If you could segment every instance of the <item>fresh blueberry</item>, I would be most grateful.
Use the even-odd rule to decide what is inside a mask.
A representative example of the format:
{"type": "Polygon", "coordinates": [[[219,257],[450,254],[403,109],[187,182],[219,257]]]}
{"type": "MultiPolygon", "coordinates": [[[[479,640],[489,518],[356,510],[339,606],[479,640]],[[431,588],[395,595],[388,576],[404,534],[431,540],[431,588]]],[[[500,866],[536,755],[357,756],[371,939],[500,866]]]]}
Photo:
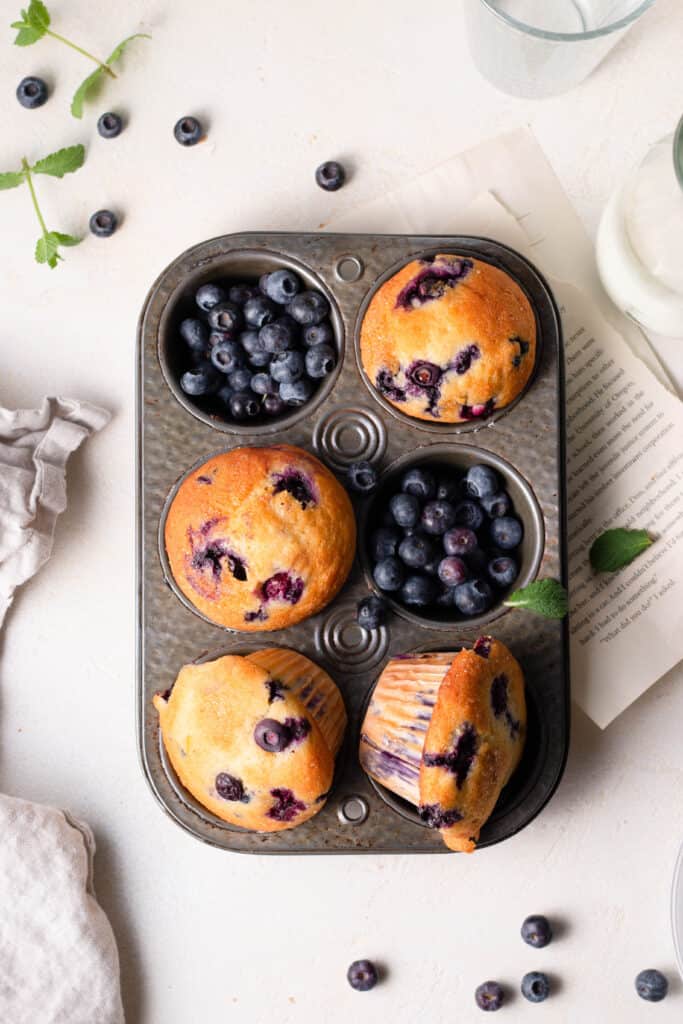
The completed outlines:
{"type": "Polygon", "coordinates": [[[253,374],[251,381],[251,389],[257,394],[264,395],[277,393],[278,389],[278,385],[268,373],[262,373],[253,374]]]}
{"type": "Polygon", "coordinates": [[[287,725],[276,720],[266,718],[257,723],[254,729],[254,741],[262,750],[275,753],[285,750],[292,740],[292,731],[287,725]]]}
{"type": "Polygon", "coordinates": [[[533,971],[524,975],[521,984],[521,992],[526,999],[533,1003],[539,1003],[544,1001],[550,994],[550,983],[547,975],[541,972],[533,971]]]}
{"type": "Polygon", "coordinates": [[[508,587],[514,582],[517,577],[518,573],[517,565],[512,558],[505,556],[499,556],[491,560],[488,565],[488,576],[500,587],[508,587]]]}
{"type": "Polygon", "coordinates": [[[498,1011],[502,1006],[504,1002],[504,991],[500,984],[494,981],[488,981],[478,986],[475,992],[475,1001],[477,1006],[481,1009],[488,1012],[498,1011]]]}
{"type": "Polygon", "coordinates": [[[335,191],[342,187],[345,181],[346,175],[344,168],[338,161],[326,161],[317,168],[315,174],[316,183],[323,189],[327,191],[335,191]]]}
{"type": "Polygon", "coordinates": [[[375,566],[373,572],[373,577],[375,582],[380,589],[388,591],[396,591],[401,587],[404,577],[404,571],[401,562],[395,557],[388,557],[379,561],[375,566]]]}
{"type": "Polygon", "coordinates": [[[230,331],[210,330],[208,338],[208,344],[211,349],[216,345],[228,341],[233,341],[237,340],[234,332],[230,331]]]}
{"type": "Polygon", "coordinates": [[[210,353],[211,363],[221,372],[227,374],[231,373],[239,368],[243,365],[244,359],[243,351],[237,342],[228,340],[220,343],[213,346],[210,353]]]}
{"type": "Polygon", "coordinates": [[[491,587],[483,580],[475,579],[463,583],[454,588],[454,602],[457,608],[463,615],[470,616],[482,614],[491,606],[493,598],[491,587]]]}
{"type": "Polygon", "coordinates": [[[404,604],[423,607],[430,604],[435,600],[439,591],[438,586],[433,577],[420,574],[408,576],[400,590],[400,598],[404,604]]]}
{"type": "Polygon", "coordinates": [[[492,495],[481,498],[480,503],[489,517],[494,518],[502,517],[507,515],[511,508],[511,502],[507,492],[500,491],[492,495]]]}
{"type": "Polygon", "coordinates": [[[519,520],[511,516],[505,516],[491,520],[490,528],[490,535],[493,542],[500,548],[506,551],[516,548],[521,542],[523,535],[523,527],[519,520]]]}
{"type": "Polygon", "coordinates": [[[413,467],[406,472],[403,477],[401,483],[401,489],[406,493],[411,494],[423,501],[427,501],[435,497],[436,493],[436,482],[434,476],[429,470],[418,467],[413,467]]]}
{"type": "Polygon", "coordinates": [[[461,556],[466,555],[473,551],[478,545],[477,537],[473,530],[465,527],[454,527],[446,532],[443,537],[443,543],[444,549],[447,555],[454,555],[461,556]]]}
{"type": "Polygon", "coordinates": [[[459,503],[455,508],[455,524],[469,529],[475,531],[481,527],[484,521],[484,513],[478,502],[471,500],[466,500],[459,503]]]}
{"type": "Polygon", "coordinates": [[[541,915],[531,915],[525,919],[521,927],[521,935],[525,943],[535,948],[543,948],[551,942],[552,936],[552,930],[549,922],[545,916],[541,915]]]}
{"type": "Polygon", "coordinates": [[[275,394],[269,393],[264,396],[263,403],[263,409],[266,414],[270,416],[276,416],[281,414],[286,408],[285,404],[279,394],[275,394]]]}
{"type": "Polygon", "coordinates": [[[232,387],[226,383],[220,387],[216,394],[217,399],[226,406],[229,406],[230,399],[234,393],[232,387]]]}
{"type": "Polygon", "coordinates": [[[106,112],[100,116],[97,122],[97,129],[100,136],[106,139],[111,139],[117,137],[123,129],[123,122],[121,117],[117,114],[113,112],[106,112]]]}
{"type": "Polygon", "coordinates": [[[328,301],[320,292],[307,290],[297,294],[287,307],[287,311],[297,323],[304,325],[319,324],[328,317],[330,310],[328,301]]]}
{"type": "Polygon", "coordinates": [[[457,503],[460,496],[460,485],[458,479],[454,477],[440,477],[437,481],[436,496],[437,500],[446,501],[457,503]]]}
{"type": "Polygon", "coordinates": [[[255,368],[262,369],[269,366],[272,359],[272,354],[267,352],[264,350],[258,350],[248,354],[248,362],[255,368]]]}
{"type": "Polygon", "coordinates": [[[421,517],[421,525],[427,533],[434,535],[442,535],[454,525],[456,517],[456,511],[455,506],[448,502],[435,500],[427,503],[424,507],[421,517]]]}
{"type": "Polygon", "coordinates": [[[434,603],[441,608],[452,608],[454,605],[454,588],[443,586],[442,587],[436,598],[434,603]]]}
{"type": "Polygon", "coordinates": [[[336,365],[336,357],[334,349],[330,346],[326,344],[320,344],[308,349],[305,356],[305,366],[307,374],[314,379],[322,378],[330,374],[336,365]]]}
{"type": "Polygon", "coordinates": [[[354,491],[363,494],[369,494],[377,487],[377,472],[374,466],[368,461],[362,460],[351,463],[347,469],[347,477],[349,485],[354,491]]]}
{"type": "Polygon", "coordinates": [[[264,295],[259,294],[248,298],[243,307],[243,313],[245,321],[248,326],[259,329],[276,318],[278,311],[278,306],[264,295]]]}
{"type": "Polygon", "coordinates": [[[258,401],[253,394],[245,392],[236,392],[231,396],[229,404],[231,414],[233,418],[238,420],[256,417],[261,409],[258,401]]]}
{"type": "Polygon", "coordinates": [[[296,350],[287,350],[279,353],[273,356],[270,363],[269,371],[273,379],[279,383],[292,383],[299,380],[304,375],[304,359],[302,353],[296,350]]]}
{"type": "Polygon", "coordinates": [[[241,328],[243,321],[242,309],[234,303],[227,300],[217,303],[208,311],[208,319],[210,327],[214,330],[229,331],[236,331],[241,328]]]}
{"type": "Polygon", "coordinates": [[[396,556],[401,539],[401,534],[397,529],[390,527],[380,527],[371,535],[370,546],[372,556],[375,561],[379,561],[385,558],[396,556]]]}
{"type": "Polygon", "coordinates": [[[253,297],[259,294],[259,290],[258,286],[244,283],[238,283],[229,287],[228,295],[228,299],[239,306],[243,306],[249,298],[253,297]]]}
{"type": "Polygon", "coordinates": [[[484,497],[491,496],[497,492],[499,488],[499,480],[497,475],[491,467],[481,464],[477,464],[469,468],[465,477],[463,488],[467,495],[480,499],[484,497]]]}
{"type": "Polygon", "coordinates": [[[640,972],[635,979],[635,985],[637,993],[642,999],[652,1002],[658,1002],[662,1000],[666,997],[668,990],[668,982],[666,977],[659,971],[655,969],[647,969],[640,972]]]}
{"type": "Polygon", "coordinates": [[[413,535],[404,537],[399,546],[398,551],[399,558],[410,568],[415,569],[425,569],[430,560],[434,555],[434,544],[429,538],[420,533],[417,533],[413,535]]]}
{"type": "Polygon", "coordinates": [[[294,345],[296,325],[290,316],[285,315],[272,322],[265,323],[259,332],[259,339],[264,349],[270,353],[281,353],[289,349],[294,345]]]}
{"type": "Polygon", "coordinates": [[[323,344],[333,345],[334,341],[334,333],[331,324],[327,321],[323,321],[318,324],[310,324],[304,327],[302,334],[303,342],[306,347],[312,347],[323,344]]]}
{"type": "Polygon", "coordinates": [[[291,406],[300,406],[306,403],[310,398],[313,393],[314,386],[309,379],[304,377],[294,381],[285,381],[280,384],[279,392],[280,396],[285,403],[291,406]]]}
{"type": "Polygon", "coordinates": [[[347,973],[347,979],[351,987],[357,991],[369,991],[377,984],[378,978],[378,971],[374,964],[370,960],[365,959],[354,961],[349,967],[347,973]]]}
{"type": "Polygon", "coordinates": [[[94,212],[90,218],[89,225],[91,233],[98,237],[104,238],[109,237],[116,231],[118,224],[118,220],[115,213],[105,209],[94,212]]]}
{"type": "Polygon", "coordinates": [[[217,305],[225,301],[227,297],[224,289],[220,286],[214,283],[207,283],[199,287],[195,295],[195,301],[197,305],[202,311],[207,313],[217,305]]]}
{"type": "Polygon", "coordinates": [[[43,79],[35,76],[28,76],[21,80],[16,91],[16,95],[19,102],[25,109],[35,109],[43,105],[48,100],[48,90],[47,85],[43,79]]]}
{"type": "Polygon", "coordinates": [[[260,332],[252,329],[240,333],[238,337],[239,342],[249,357],[255,354],[259,354],[265,352],[264,346],[260,338],[260,332]]]}
{"type": "Polygon", "coordinates": [[[208,349],[209,343],[209,333],[207,327],[202,321],[192,318],[186,318],[180,323],[179,332],[182,338],[188,346],[195,351],[204,352],[208,349]]]}
{"type": "Polygon", "coordinates": [[[465,582],[468,576],[468,571],[465,563],[459,556],[449,556],[441,560],[438,567],[438,575],[440,579],[446,586],[455,587],[465,582]]]}
{"type": "Polygon", "coordinates": [[[357,621],[362,628],[369,630],[373,630],[379,628],[384,622],[386,618],[387,605],[383,599],[373,595],[365,598],[358,603],[357,610],[357,621]]]}
{"type": "Polygon", "coordinates": [[[192,146],[196,144],[201,140],[203,133],[203,129],[199,120],[192,116],[184,116],[177,121],[174,127],[174,136],[179,143],[184,146],[192,146]]]}
{"type": "Polygon", "coordinates": [[[262,289],[265,295],[275,302],[281,305],[287,305],[301,289],[301,284],[298,277],[291,271],[287,269],[280,269],[266,275],[262,289]]]}
{"type": "Polygon", "coordinates": [[[217,391],[222,379],[214,367],[207,363],[202,363],[201,365],[182,374],[180,381],[180,387],[186,394],[195,397],[211,394],[217,391]]]}
{"type": "Polygon", "coordinates": [[[228,382],[235,392],[243,392],[248,391],[251,387],[253,376],[250,370],[243,367],[238,367],[228,374],[228,382]]]}
{"type": "Polygon", "coordinates": [[[407,528],[416,526],[420,516],[420,504],[418,500],[415,496],[410,494],[401,493],[395,495],[390,499],[389,506],[394,519],[397,524],[402,527],[407,528]]]}

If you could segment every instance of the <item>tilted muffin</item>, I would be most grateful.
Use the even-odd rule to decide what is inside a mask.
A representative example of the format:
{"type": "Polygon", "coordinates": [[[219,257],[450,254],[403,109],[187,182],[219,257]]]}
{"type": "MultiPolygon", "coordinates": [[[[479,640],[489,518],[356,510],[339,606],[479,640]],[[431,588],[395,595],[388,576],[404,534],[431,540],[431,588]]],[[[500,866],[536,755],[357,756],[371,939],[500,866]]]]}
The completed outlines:
{"type": "Polygon", "coordinates": [[[204,664],[183,666],[170,693],[154,695],[153,702],[158,712],[164,747],[180,782],[202,805],[224,821],[252,830],[270,832],[296,827],[316,814],[324,805],[332,782],[335,758],[343,737],[347,717],[341,696],[330,676],[296,651],[261,651],[245,657],[232,654],[204,664]]]}
{"type": "Polygon", "coordinates": [[[520,761],[527,723],[522,669],[506,646],[486,635],[477,640],[473,649],[452,653],[405,655],[391,660],[378,680],[361,730],[360,760],[364,770],[381,784],[418,807],[421,819],[432,828],[439,828],[446,845],[453,850],[471,852],[503,789],[520,761]]]}
{"type": "Polygon", "coordinates": [[[275,630],[288,627],[320,611],[338,592],[348,575],[354,556],[356,536],[355,520],[349,496],[333,475],[317,458],[298,448],[284,445],[263,448],[253,447],[238,448],[210,459],[183,480],[170,506],[164,529],[166,551],[173,578],[186,598],[210,620],[225,627],[243,631],[275,630]]]}
{"type": "Polygon", "coordinates": [[[520,286],[505,272],[482,260],[456,255],[440,255],[410,262],[380,287],[369,304],[362,323],[360,339],[361,362],[369,380],[386,400],[407,414],[418,419],[455,423],[483,418],[511,403],[522,392],[532,374],[536,356],[536,322],[532,306],[520,286]]]}

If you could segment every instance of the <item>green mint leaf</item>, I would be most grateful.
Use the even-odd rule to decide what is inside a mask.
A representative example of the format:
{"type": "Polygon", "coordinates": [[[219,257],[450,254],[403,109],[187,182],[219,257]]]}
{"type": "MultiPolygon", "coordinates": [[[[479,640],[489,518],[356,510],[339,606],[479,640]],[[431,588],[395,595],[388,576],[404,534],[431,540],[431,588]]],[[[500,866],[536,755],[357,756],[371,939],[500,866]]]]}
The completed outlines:
{"type": "Polygon", "coordinates": [[[551,619],[561,619],[566,616],[568,609],[568,596],[566,590],[558,581],[551,579],[546,579],[533,582],[526,587],[511,593],[504,602],[506,606],[525,608],[551,619]]]}
{"type": "Polygon", "coordinates": [[[99,67],[93,72],[81,83],[73,97],[71,107],[71,112],[74,117],[80,119],[83,115],[83,108],[87,97],[93,95],[101,84],[101,81],[105,73],[104,68],[99,67]]]}
{"type": "Polygon", "coordinates": [[[36,247],[35,254],[36,263],[43,264],[47,263],[53,269],[57,266],[57,262],[61,258],[58,253],[59,242],[53,232],[48,232],[38,240],[36,247]]]}
{"type": "Polygon", "coordinates": [[[83,165],[85,158],[85,149],[81,144],[62,149],[37,162],[31,169],[34,174],[45,174],[61,178],[66,174],[74,172],[83,165]]]}
{"type": "Polygon", "coordinates": [[[119,60],[129,43],[134,39],[141,38],[151,39],[152,38],[149,34],[139,33],[128,37],[118,44],[105,63],[109,65],[119,60]]]}
{"type": "MultiPolygon", "coordinates": [[[[14,41],[15,45],[23,47],[28,46],[33,44],[43,37],[44,33],[31,27],[19,27],[18,33],[14,41]]],[[[16,24],[11,27],[18,27],[18,25],[16,24]]]]}
{"type": "Polygon", "coordinates": [[[640,554],[654,542],[645,530],[636,529],[614,528],[606,531],[595,540],[590,548],[589,557],[591,565],[596,572],[614,572],[629,564],[640,554]]]}
{"type": "Polygon", "coordinates": [[[22,10],[25,20],[29,23],[31,27],[39,31],[43,34],[49,27],[51,18],[48,11],[42,0],[31,0],[27,13],[22,10]]]}
{"type": "Polygon", "coordinates": [[[59,245],[71,247],[80,244],[82,239],[71,235],[58,232],[51,232],[50,234],[58,241],[59,245]]]}
{"type": "Polygon", "coordinates": [[[24,180],[24,176],[23,172],[6,172],[4,173],[0,173],[0,190],[8,190],[16,187],[22,184],[24,180]]]}

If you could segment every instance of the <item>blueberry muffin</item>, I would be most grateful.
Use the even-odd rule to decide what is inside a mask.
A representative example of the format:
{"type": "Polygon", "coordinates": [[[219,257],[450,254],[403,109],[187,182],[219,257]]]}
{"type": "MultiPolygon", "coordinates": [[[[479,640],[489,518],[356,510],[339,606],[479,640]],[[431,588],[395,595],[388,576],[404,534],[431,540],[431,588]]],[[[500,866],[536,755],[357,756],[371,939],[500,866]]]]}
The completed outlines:
{"type": "Polygon", "coordinates": [[[246,657],[232,655],[199,665],[187,665],[181,670],[171,691],[154,697],[165,750],[181,784],[205,807],[224,821],[255,831],[270,832],[296,827],[316,814],[324,805],[332,783],[334,764],[347,720],[341,695],[331,678],[308,659],[292,651],[259,651],[246,657]]]}
{"type": "Polygon", "coordinates": [[[320,611],[336,595],[346,579],[354,557],[356,535],[354,515],[348,494],[328,469],[313,456],[300,449],[284,445],[265,448],[243,447],[213,457],[184,479],[172,501],[165,524],[165,546],[173,578],[186,598],[211,621],[230,629],[245,631],[284,629],[320,611]]]}
{"type": "Polygon", "coordinates": [[[536,322],[531,304],[518,284],[503,271],[484,261],[458,255],[440,255],[410,262],[381,286],[368,306],[361,328],[360,347],[362,364],[368,379],[385,399],[405,413],[418,419],[448,423],[457,423],[484,418],[508,405],[523,391],[533,371],[536,354],[536,322]]]}
{"type": "Polygon", "coordinates": [[[519,665],[505,645],[486,635],[478,639],[473,648],[451,653],[405,655],[391,660],[378,680],[361,730],[360,761],[365,771],[380,784],[416,806],[424,823],[440,830],[446,845],[452,850],[467,852],[474,850],[481,829],[490,816],[502,790],[520,761],[524,743],[526,722],[523,674],[519,665]]]}

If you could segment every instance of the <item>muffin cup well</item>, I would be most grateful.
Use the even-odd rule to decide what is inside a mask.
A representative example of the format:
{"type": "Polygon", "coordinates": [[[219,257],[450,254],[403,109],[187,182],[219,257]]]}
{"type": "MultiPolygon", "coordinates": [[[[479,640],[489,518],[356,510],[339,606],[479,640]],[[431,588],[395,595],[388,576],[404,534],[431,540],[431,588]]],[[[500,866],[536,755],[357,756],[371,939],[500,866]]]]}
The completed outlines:
{"type": "Polygon", "coordinates": [[[519,404],[532,387],[542,358],[543,335],[540,317],[532,297],[524,284],[504,260],[494,258],[477,247],[476,242],[489,240],[472,238],[451,252],[445,246],[438,249],[438,255],[468,256],[494,266],[511,277],[525,294],[533,310],[536,323],[536,349],[534,363],[531,373],[524,387],[515,399],[490,415],[465,422],[444,422],[424,420],[409,415],[382,396],[366,373],[362,362],[360,338],[363,321],[370,303],[384,284],[409,263],[437,255],[434,250],[422,250],[411,254],[410,258],[395,262],[378,277],[364,299],[357,317],[354,332],[354,347],[357,366],[360,376],[373,398],[384,410],[397,419],[417,429],[439,435],[474,433],[498,421],[519,404]]]}
{"type": "Polygon", "coordinates": [[[504,593],[488,612],[469,618],[449,609],[424,615],[412,610],[393,597],[392,593],[381,590],[374,582],[369,548],[371,535],[374,529],[381,525],[381,510],[386,508],[388,497],[398,491],[401,477],[408,469],[420,466],[441,467],[465,470],[475,464],[482,463],[490,466],[499,473],[511,498],[515,514],[523,523],[524,535],[520,548],[515,552],[519,559],[519,572],[513,589],[521,589],[536,577],[542,560],[545,542],[545,531],[542,511],[530,485],[513,466],[494,453],[468,444],[444,443],[425,446],[399,457],[381,474],[377,490],[364,509],[359,531],[359,550],[362,567],[369,585],[376,594],[384,599],[397,614],[415,624],[441,630],[458,629],[480,629],[509,610],[502,603],[504,593]]]}
{"type": "Polygon", "coordinates": [[[306,417],[325,400],[333,388],[343,363],[345,344],[343,322],[335,300],[322,280],[307,266],[284,254],[265,250],[245,249],[232,250],[198,262],[194,268],[174,274],[172,266],[166,273],[175,284],[170,291],[159,321],[157,348],[159,362],[165,381],[177,401],[192,415],[214,429],[231,434],[259,437],[284,430],[306,417]],[[182,392],[179,381],[188,364],[183,358],[183,343],[178,334],[179,323],[185,317],[198,315],[193,295],[202,284],[217,281],[246,281],[256,284],[261,275],[278,269],[290,269],[302,279],[306,287],[321,292],[330,303],[330,320],[334,331],[337,353],[337,363],[332,373],[322,380],[309,401],[279,416],[271,417],[259,416],[255,422],[223,419],[217,403],[209,398],[196,400],[182,392]]]}

